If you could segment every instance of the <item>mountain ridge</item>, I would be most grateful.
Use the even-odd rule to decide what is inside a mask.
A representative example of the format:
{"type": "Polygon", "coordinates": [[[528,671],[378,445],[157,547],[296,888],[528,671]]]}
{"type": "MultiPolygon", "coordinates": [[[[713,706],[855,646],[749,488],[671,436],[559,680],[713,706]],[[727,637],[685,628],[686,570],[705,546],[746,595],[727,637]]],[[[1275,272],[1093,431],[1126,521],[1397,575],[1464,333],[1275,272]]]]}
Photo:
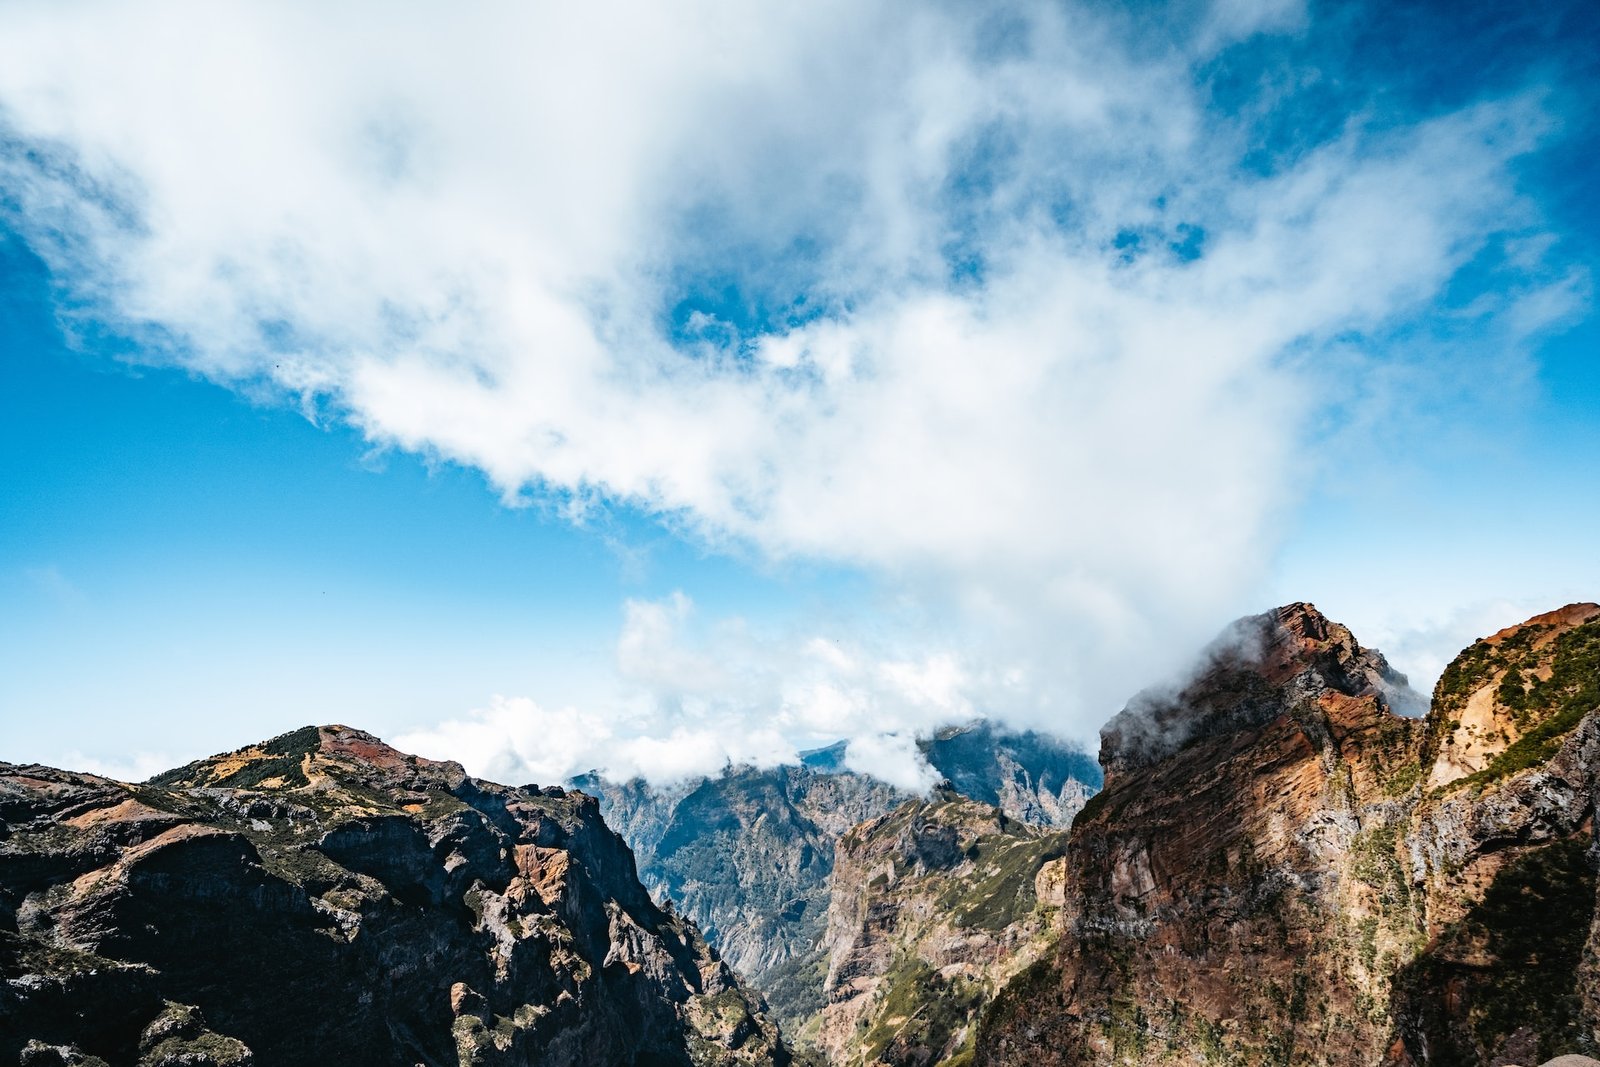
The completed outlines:
{"type": "Polygon", "coordinates": [[[1441,678],[1426,719],[1395,715],[1383,660],[1309,605],[1297,604],[1243,621],[1257,630],[1259,655],[1222,656],[1180,690],[1141,695],[1128,703],[1134,715],[1155,708],[1155,729],[1119,715],[1102,732],[1106,787],[1078,817],[1067,849],[1055,948],[1010,983],[984,1014],[971,1057],[974,1064],[1186,1063],[1192,1049],[1208,1062],[1421,1065],[1527,1063],[1600,1044],[1600,915],[1596,912],[1595,810],[1600,762],[1600,608],[1586,603],[1544,615],[1466,649],[1441,678]],[[1430,785],[1431,752],[1470,725],[1448,717],[1472,699],[1489,706],[1479,735],[1496,734],[1500,748],[1484,765],[1430,785]],[[1177,735],[1160,729],[1187,714],[1177,735]]]}
{"type": "MultiPolygon", "coordinates": [[[[769,768],[732,767],[718,774],[660,790],[638,779],[618,784],[593,773],[569,779],[568,784],[600,797],[602,814],[634,847],[643,883],[690,916],[730,963],[767,996],[777,1017],[788,1027],[801,1026],[823,1005],[824,970],[820,965],[836,843],[851,827],[885,814],[914,799],[914,795],[846,767],[847,741],[803,752],[799,763],[769,768]]],[[[1011,818],[1041,826],[1065,826],[1098,785],[1099,769],[1082,750],[1033,731],[1009,732],[984,719],[948,726],[919,741],[919,750],[950,789],[1003,809],[1011,818]]]]}
{"type": "Polygon", "coordinates": [[[0,968],[0,1055],[22,1063],[291,1064],[310,1062],[464,1064],[522,1063],[637,1065],[786,1064],[791,1057],[761,1006],[686,920],[657,906],[637,880],[632,854],[602,820],[595,799],[556,787],[506,787],[472,778],[457,763],[412,757],[348,726],[308,727],[130,784],[43,767],[0,764],[0,968]]]}

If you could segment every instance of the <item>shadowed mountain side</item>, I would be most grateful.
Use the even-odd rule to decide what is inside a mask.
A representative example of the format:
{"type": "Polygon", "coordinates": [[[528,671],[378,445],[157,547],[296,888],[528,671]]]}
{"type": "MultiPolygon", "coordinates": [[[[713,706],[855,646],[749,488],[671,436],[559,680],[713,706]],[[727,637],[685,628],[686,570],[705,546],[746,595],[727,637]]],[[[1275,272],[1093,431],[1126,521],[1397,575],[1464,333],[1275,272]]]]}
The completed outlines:
{"type": "Polygon", "coordinates": [[[795,1036],[822,1049],[830,1063],[847,1067],[875,1063],[904,1067],[941,1062],[970,1048],[974,1020],[1007,979],[1033,961],[1048,944],[1051,908],[1057,907],[1067,833],[1022,822],[943,787],[927,799],[910,802],[843,835],[837,849],[826,938],[826,1003],[795,1036]]]}
{"type": "MultiPolygon", "coordinates": [[[[602,813],[634,847],[644,884],[693,919],[733,967],[764,991],[779,1018],[796,1026],[822,1006],[823,942],[836,842],[847,829],[913,799],[910,794],[846,768],[847,748],[843,742],[803,754],[801,763],[766,769],[731,768],[719,776],[660,790],[640,780],[615,784],[593,773],[573,779],[571,785],[600,797],[602,813]]],[[[1037,733],[1009,733],[983,721],[943,729],[919,744],[930,765],[960,794],[1000,807],[1012,820],[1065,827],[1098,785],[1100,773],[1090,757],[1070,746],[1037,733]]]]}
{"type": "Polygon", "coordinates": [[[690,923],[656,906],[636,878],[631,852],[603,823],[594,799],[557,788],[510,788],[470,778],[458,765],[408,756],[346,727],[308,727],[255,746],[184,766],[137,786],[36,766],[0,765],[0,1059],[28,1063],[205,1064],[557,1064],[614,1066],[788,1063],[775,1028],[690,923]]]}
{"type": "Polygon", "coordinates": [[[1473,645],[1444,673],[1425,721],[1396,714],[1396,679],[1382,658],[1308,605],[1296,604],[1240,622],[1212,652],[1199,676],[1175,692],[1141,694],[1102,731],[1106,784],[1073,825],[1054,949],[1011,982],[984,1015],[972,1060],[979,1064],[1218,1063],[1372,1065],[1531,1063],[1560,1052],[1596,1047],[1594,817],[1600,737],[1600,607],[1578,604],[1473,645]],[[1482,708],[1468,737],[1456,703],[1482,708]]]}

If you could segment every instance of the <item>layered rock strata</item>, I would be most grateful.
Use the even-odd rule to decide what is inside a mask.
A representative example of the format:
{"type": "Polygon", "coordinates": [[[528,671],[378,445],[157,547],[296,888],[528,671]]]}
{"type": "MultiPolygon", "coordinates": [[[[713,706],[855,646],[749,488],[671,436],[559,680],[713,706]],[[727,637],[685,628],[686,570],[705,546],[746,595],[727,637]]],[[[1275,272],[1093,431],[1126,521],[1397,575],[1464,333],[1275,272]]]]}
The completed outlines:
{"type": "Polygon", "coordinates": [[[1384,660],[1309,605],[1299,604],[1246,620],[1215,646],[1187,686],[1137,697],[1102,733],[1106,784],[1072,829],[1053,950],[1011,982],[984,1015],[973,1059],[980,1064],[1524,1064],[1595,1047],[1598,1040],[1594,813],[1600,755],[1600,606],[1576,604],[1478,642],[1444,672],[1425,720],[1395,714],[1412,699],[1384,660]]]}

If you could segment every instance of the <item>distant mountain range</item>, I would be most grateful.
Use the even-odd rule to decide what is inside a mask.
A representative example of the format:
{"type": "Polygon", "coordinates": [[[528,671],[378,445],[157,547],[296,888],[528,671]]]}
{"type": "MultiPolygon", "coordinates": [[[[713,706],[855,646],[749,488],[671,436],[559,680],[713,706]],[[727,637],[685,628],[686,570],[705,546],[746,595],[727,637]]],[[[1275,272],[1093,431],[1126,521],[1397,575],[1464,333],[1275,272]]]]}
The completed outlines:
{"type": "MultiPolygon", "coordinates": [[[[885,814],[914,798],[909,794],[845,767],[846,746],[843,742],[803,754],[800,764],[761,769],[739,767],[673,788],[657,789],[640,779],[618,784],[589,773],[568,784],[600,798],[602,815],[633,847],[643,883],[694,921],[734,968],[764,990],[779,1018],[795,1025],[821,1007],[824,972],[822,953],[836,845],[850,827],[885,814]]],[[[1000,809],[1013,819],[1040,825],[1065,827],[1099,786],[1100,770],[1084,752],[1036,732],[1008,732],[984,720],[948,728],[919,743],[925,759],[955,793],[1000,809]]]]}

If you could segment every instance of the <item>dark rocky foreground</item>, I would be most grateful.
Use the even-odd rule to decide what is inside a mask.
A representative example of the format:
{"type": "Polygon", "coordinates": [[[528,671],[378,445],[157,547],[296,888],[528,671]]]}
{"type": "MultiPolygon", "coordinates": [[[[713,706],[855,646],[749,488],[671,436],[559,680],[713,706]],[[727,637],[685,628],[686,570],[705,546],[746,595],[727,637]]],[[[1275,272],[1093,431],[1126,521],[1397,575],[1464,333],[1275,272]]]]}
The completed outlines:
{"type": "Polygon", "coordinates": [[[458,765],[405,756],[366,734],[343,727],[309,727],[253,747],[186,766],[138,786],[37,766],[0,765],[0,1063],[141,1065],[512,1064],[655,1067],[721,1064],[787,1064],[788,1054],[761,1008],[688,922],[655,905],[637,879],[631,851],[602,821],[593,798],[555,788],[509,788],[469,778],[458,765]]]}

